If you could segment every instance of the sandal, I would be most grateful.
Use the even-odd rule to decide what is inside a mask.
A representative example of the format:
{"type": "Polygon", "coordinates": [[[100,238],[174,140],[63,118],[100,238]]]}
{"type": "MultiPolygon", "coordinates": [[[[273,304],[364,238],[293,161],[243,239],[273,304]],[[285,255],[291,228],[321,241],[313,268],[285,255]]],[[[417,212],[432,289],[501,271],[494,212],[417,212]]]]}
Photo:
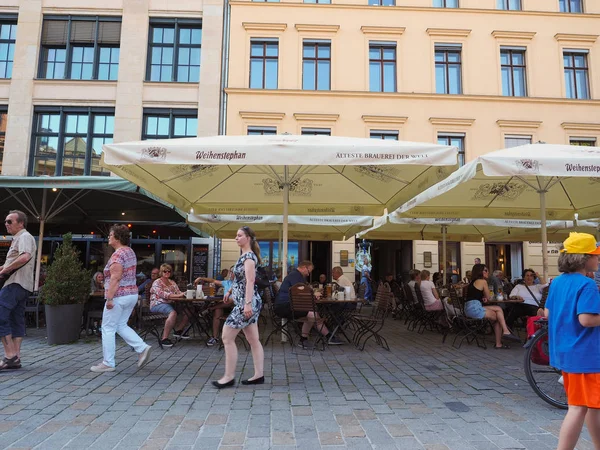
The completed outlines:
{"type": "Polygon", "coordinates": [[[494,349],[498,350],[503,349],[510,349],[510,346],[505,344],[503,344],[503,345],[499,347],[495,346],[494,345],[494,349]]]}
{"type": "Polygon", "coordinates": [[[5,370],[18,369],[22,368],[20,359],[17,355],[12,358],[3,358],[0,362],[0,370],[5,370]]]}
{"type": "Polygon", "coordinates": [[[515,335],[511,333],[507,334],[503,334],[501,339],[505,339],[516,342],[521,342],[521,339],[515,335]]]}

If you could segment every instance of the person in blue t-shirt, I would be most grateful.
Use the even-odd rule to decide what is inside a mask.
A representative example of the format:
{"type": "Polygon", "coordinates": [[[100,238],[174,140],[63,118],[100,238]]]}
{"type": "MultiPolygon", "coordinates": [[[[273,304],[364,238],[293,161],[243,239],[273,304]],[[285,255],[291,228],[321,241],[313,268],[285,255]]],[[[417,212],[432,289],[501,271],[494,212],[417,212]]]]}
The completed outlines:
{"type": "Polygon", "coordinates": [[[552,282],[545,308],[545,314],[548,320],[550,364],[562,371],[565,390],[567,395],[568,411],[561,427],[558,450],[575,449],[585,420],[596,449],[600,448],[600,294],[594,281],[586,276],[586,272],[594,272],[598,270],[598,257],[600,251],[593,236],[585,233],[570,233],[569,237],[564,241],[558,261],[558,267],[562,274],[552,282]]]}

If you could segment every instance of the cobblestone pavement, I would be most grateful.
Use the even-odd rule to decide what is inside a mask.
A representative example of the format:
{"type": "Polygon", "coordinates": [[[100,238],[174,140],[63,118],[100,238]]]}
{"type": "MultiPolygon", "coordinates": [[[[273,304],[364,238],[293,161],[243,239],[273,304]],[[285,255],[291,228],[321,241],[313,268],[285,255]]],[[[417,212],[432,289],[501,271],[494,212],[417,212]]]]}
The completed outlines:
{"type": "MultiPolygon", "coordinates": [[[[538,450],[556,448],[559,426],[565,413],[543,403],[527,385],[522,367],[522,348],[499,351],[465,345],[458,351],[435,334],[407,332],[402,322],[394,321],[385,326],[391,349],[390,353],[370,343],[363,353],[348,345],[333,347],[312,356],[299,348],[295,355],[289,345],[271,344],[264,350],[267,384],[255,387],[240,386],[218,391],[208,383],[221,375],[224,363],[223,352],[194,340],[182,342],[171,349],[153,349],[153,358],[146,368],[136,372],[137,356],[119,340],[116,373],[94,374],[88,368],[100,360],[102,347],[96,337],[65,346],[47,346],[43,330],[31,330],[23,346],[23,370],[0,373],[0,447],[47,449],[249,449],[318,449],[322,448],[381,449],[527,449],[538,450]]],[[[238,365],[238,381],[253,374],[251,356],[242,348],[238,365]]],[[[578,449],[594,449],[586,431],[578,449]]]]}

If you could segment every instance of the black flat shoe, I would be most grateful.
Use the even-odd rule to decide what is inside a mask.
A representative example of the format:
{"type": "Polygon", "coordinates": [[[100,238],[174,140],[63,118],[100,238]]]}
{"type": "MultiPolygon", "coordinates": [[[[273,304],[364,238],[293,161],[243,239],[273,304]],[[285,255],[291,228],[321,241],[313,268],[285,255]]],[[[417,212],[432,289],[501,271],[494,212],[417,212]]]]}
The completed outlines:
{"type": "Polygon", "coordinates": [[[251,385],[264,384],[264,376],[252,380],[248,379],[249,380],[242,380],[242,382],[240,382],[244,385],[251,385]]]}
{"type": "Polygon", "coordinates": [[[233,379],[228,382],[222,384],[217,381],[214,381],[212,382],[213,386],[217,388],[217,389],[221,389],[234,386],[234,379],[233,379]]]}

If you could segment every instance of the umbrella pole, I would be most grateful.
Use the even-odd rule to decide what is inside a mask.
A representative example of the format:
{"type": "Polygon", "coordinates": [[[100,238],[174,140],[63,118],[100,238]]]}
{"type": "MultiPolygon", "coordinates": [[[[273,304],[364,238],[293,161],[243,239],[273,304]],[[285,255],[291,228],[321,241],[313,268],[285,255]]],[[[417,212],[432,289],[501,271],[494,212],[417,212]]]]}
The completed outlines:
{"type": "Polygon", "coordinates": [[[447,252],[447,227],[446,225],[442,225],[442,246],[443,244],[442,251],[442,274],[443,278],[442,278],[444,285],[445,285],[449,284],[447,279],[446,278],[446,274],[447,268],[446,264],[447,252]]]}
{"type": "MultiPolygon", "coordinates": [[[[288,217],[289,195],[288,166],[284,166],[284,174],[283,197],[283,217],[282,240],[282,245],[279,252],[280,256],[282,273],[282,280],[287,276],[287,261],[288,257],[287,253],[288,247],[288,217]]],[[[281,342],[287,342],[287,336],[282,331],[281,338],[281,342]]],[[[287,323],[287,319],[282,319],[282,325],[285,327],[287,323]]]]}
{"type": "Polygon", "coordinates": [[[542,255],[543,275],[543,279],[545,283],[548,276],[548,245],[547,234],[546,211],[546,191],[540,191],[540,204],[541,226],[542,255]]]}
{"type": "Polygon", "coordinates": [[[41,267],[41,261],[43,241],[45,221],[46,207],[47,193],[47,189],[43,189],[42,201],[42,205],[40,219],[40,224],[38,240],[37,254],[34,287],[34,292],[39,290],[40,275],[41,267]]]}
{"type": "Polygon", "coordinates": [[[284,175],[283,198],[283,229],[282,233],[283,235],[281,252],[282,258],[282,276],[284,279],[287,275],[288,245],[288,217],[289,195],[288,166],[284,166],[284,175]]]}

